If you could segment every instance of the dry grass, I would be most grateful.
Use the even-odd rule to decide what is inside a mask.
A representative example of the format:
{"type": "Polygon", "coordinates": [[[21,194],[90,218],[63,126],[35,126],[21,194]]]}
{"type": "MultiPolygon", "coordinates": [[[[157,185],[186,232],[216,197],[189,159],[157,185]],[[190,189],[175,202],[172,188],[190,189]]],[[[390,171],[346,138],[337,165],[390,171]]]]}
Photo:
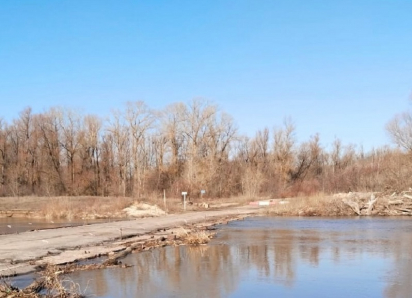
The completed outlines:
{"type": "MultiPolygon", "coordinates": [[[[238,197],[220,198],[196,198],[187,200],[186,211],[193,211],[204,210],[206,205],[208,206],[208,209],[217,209],[235,206],[245,205],[257,198],[253,198],[246,196],[236,196],[238,197]]],[[[163,197],[156,197],[154,196],[143,201],[151,204],[155,204],[163,210],[169,213],[180,213],[184,211],[183,203],[181,198],[166,198],[166,205],[164,204],[163,197]]]]}
{"type": "Polygon", "coordinates": [[[353,211],[342,203],[341,199],[335,197],[327,196],[320,194],[315,196],[305,197],[301,197],[291,198],[286,201],[290,202],[286,204],[277,204],[270,207],[267,211],[270,214],[282,215],[297,216],[346,216],[353,215],[353,211]]]}
{"type": "MultiPolygon", "coordinates": [[[[44,217],[50,219],[66,219],[70,220],[78,218],[88,219],[124,217],[125,215],[122,210],[136,202],[135,198],[125,197],[98,197],[88,196],[66,197],[32,197],[4,197],[0,198],[0,210],[21,210],[34,211],[33,216],[44,217]]],[[[247,196],[237,196],[239,197],[221,198],[202,198],[188,199],[186,207],[186,211],[191,211],[204,210],[206,205],[212,209],[224,208],[234,206],[244,205],[255,199],[247,196]]],[[[138,200],[141,202],[156,205],[167,213],[180,213],[184,211],[182,200],[181,198],[167,198],[165,206],[162,195],[153,194],[138,200]]]]}
{"type": "Polygon", "coordinates": [[[190,245],[198,245],[207,244],[215,234],[211,232],[202,230],[203,231],[189,231],[185,229],[182,228],[182,231],[177,235],[185,244],[190,245]]]}
{"type": "Polygon", "coordinates": [[[133,203],[133,199],[131,198],[120,197],[116,198],[112,197],[56,197],[54,198],[50,198],[50,201],[46,204],[41,205],[40,212],[44,217],[49,218],[72,219],[76,218],[93,219],[99,218],[122,217],[122,210],[133,203]]]}

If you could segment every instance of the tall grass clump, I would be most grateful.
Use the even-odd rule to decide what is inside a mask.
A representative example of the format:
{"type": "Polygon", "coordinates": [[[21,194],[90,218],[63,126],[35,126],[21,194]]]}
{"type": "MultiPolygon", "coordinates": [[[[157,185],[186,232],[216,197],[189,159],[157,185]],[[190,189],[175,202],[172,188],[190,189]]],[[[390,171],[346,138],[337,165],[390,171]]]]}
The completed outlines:
{"type": "Polygon", "coordinates": [[[210,232],[202,230],[203,231],[188,231],[182,228],[181,234],[180,232],[177,236],[183,240],[185,244],[192,245],[198,245],[207,244],[215,234],[210,232]]]}

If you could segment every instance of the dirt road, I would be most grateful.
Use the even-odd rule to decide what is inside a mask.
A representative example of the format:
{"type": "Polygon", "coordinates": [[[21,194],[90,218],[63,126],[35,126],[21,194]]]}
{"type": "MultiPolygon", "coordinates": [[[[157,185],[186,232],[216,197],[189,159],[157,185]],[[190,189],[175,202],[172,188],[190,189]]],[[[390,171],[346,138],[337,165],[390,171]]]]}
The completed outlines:
{"type": "Polygon", "coordinates": [[[163,229],[168,229],[183,226],[187,224],[205,222],[214,219],[229,216],[255,214],[259,212],[257,207],[243,206],[245,207],[230,208],[223,210],[190,212],[181,214],[168,215],[160,217],[144,218],[133,220],[74,227],[35,231],[18,234],[0,235],[0,276],[7,276],[15,274],[22,274],[34,271],[36,266],[47,262],[57,264],[69,263],[80,259],[91,258],[100,255],[123,249],[125,244],[119,239],[143,238],[151,238],[150,234],[163,229]]]}

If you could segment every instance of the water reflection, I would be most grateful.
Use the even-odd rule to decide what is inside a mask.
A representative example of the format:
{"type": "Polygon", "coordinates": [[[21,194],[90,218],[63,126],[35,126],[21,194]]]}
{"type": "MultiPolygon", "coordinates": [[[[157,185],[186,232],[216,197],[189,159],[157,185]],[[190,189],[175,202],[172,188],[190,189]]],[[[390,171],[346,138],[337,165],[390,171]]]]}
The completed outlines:
{"type": "Polygon", "coordinates": [[[229,224],[224,227],[210,245],[198,247],[171,247],[130,255],[123,261],[134,266],[127,269],[112,269],[77,273],[71,276],[83,288],[99,297],[272,297],[410,297],[412,290],[412,236],[409,231],[412,227],[412,221],[407,219],[324,219],[276,218],[257,218],[229,224]]]}

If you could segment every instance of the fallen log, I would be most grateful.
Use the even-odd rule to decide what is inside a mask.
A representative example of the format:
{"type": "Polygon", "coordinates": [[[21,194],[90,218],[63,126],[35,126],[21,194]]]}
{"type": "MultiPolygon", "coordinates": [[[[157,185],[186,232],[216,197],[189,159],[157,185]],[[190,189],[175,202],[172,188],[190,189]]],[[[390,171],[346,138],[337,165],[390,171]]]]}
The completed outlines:
{"type": "Polygon", "coordinates": [[[107,259],[103,264],[105,266],[109,266],[118,265],[119,263],[119,259],[123,258],[132,252],[132,247],[127,247],[127,248],[118,253],[115,254],[107,259]]]}
{"type": "Polygon", "coordinates": [[[412,199],[412,196],[411,195],[403,194],[404,199],[405,198],[412,199]]]}
{"type": "Polygon", "coordinates": [[[345,198],[341,200],[343,201],[342,202],[350,207],[357,215],[361,215],[359,204],[356,202],[351,201],[345,198]]]}
{"type": "Polygon", "coordinates": [[[368,203],[367,204],[368,206],[366,211],[366,215],[371,215],[372,210],[378,199],[376,198],[375,198],[374,194],[372,194],[368,203]]]}
{"type": "Polygon", "coordinates": [[[142,245],[140,242],[138,242],[129,246],[125,249],[119,252],[114,254],[110,257],[104,262],[103,261],[103,266],[110,266],[119,265],[119,259],[126,257],[129,254],[134,250],[138,248],[138,247],[142,245]]]}
{"type": "Polygon", "coordinates": [[[388,204],[389,205],[402,205],[404,202],[401,200],[396,200],[390,201],[389,199],[388,204]]]}
{"type": "Polygon", "coordinates": [[[412,211],[412,209],[400,208],[396,208],[396,210],[403,212],[411,213],[412,211]]]}

